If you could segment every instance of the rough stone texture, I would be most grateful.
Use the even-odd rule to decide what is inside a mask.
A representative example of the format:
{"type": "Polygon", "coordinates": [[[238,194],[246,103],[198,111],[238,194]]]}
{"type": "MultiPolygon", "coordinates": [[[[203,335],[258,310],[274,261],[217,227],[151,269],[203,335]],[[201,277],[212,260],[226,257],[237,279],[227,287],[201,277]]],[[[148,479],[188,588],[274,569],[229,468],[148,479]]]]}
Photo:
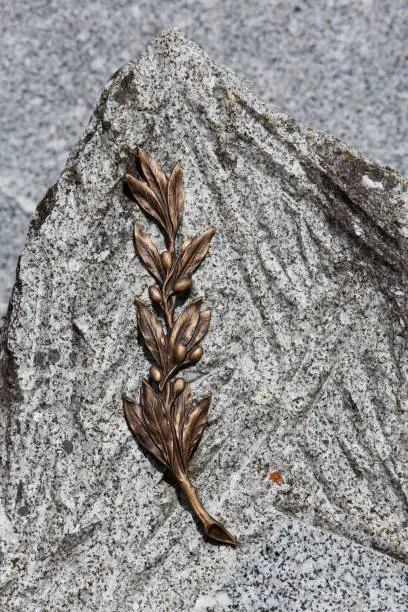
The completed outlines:
{"type": "Polygon", "coordinates": [[[144,54],[118,71],[106,85],[88,129],[70,156],[59,181],[39,205],[23,252],[4,333],[3,366],[5,407],[3,413],[3,604],[11,610],[65,609],[102,610],[274,609],[348,609],[403,610],[408,594],[408,559],[406,287],[407,257],[407,184],[398,173],[363,158],[334,137],[305,128],[288,116],[257,101],[236,75],[216,65],[204,52],[171,29],[151,44],[144,54]],[[212,390],[214,400],[204,438],[194,458],[192,476],[209,511],[224,521],[241,543],[235,551],[205,541],[185,503],[162,477],[158,464],[140,451],[121,414],[121,392],[136,393],[149,366],[137,337],[134,296],[146,297],[149,278],[135,255],[131,228],[135,220],[159,242],[159,232],[144,218],[123,187],[124,172],[135,171],[135,147],[142,146],[168,170],[182,158],[188,193],[181,238],[214,225],[218,228],[211,255],[197,274],[193,297],[203,294],[214,313],[202,363],[187,373],[196,395],[212,390]],[[268,475],[278,469],[285,484],[273,484],[268,475]]]}
{"type": "Polygon", "coordinates": [[[0,198],[3,202],[0,205],[0,308],[0,316],[6,313],[12,287],[14,283],[16,266],[18,255],[21,250],[23,241],[22,237],[26,235],[27,229],[31,215],[20,206],[17,199],[4,195],[0,188],[0,198]]]}
{"type": "MultiPolygon", "coordinates": [[[[408,94],[406,41],[408,37],[408,4],[403,2],[366,0],[326,0],[315,3],[305,0],[202,0],[188,1],[101,0],[79,4],[72,0],[20,0],[16,2],[3,2],[1,23],[2,61],[0,68],[0,120],[2,139],[0,150],[0,206],[8,212],[10,203],[19,202],[13,213],[19,215],[20,207],[31,213],[49,186],[57,180],[70,150],[84,129],[98,93],[112,72],[140,52],[145,44],[170,24],[183,26],[187,36],[201,45],[211,56],[250,79],[254,92],[313,127],[330,131],[372,158],[381,159],[406,175],[408,171],[406,148],[408,129],[406,108],[408,94]]],[[[16,261],[23,244],[28,223],[22,215],[20,229],[7,223],[0,225],[0,242],[9,245],[9,255],[16,261]]],[[[8,301],[14,271],[3,283],[0,277],[0,303],[8,301]]]]}

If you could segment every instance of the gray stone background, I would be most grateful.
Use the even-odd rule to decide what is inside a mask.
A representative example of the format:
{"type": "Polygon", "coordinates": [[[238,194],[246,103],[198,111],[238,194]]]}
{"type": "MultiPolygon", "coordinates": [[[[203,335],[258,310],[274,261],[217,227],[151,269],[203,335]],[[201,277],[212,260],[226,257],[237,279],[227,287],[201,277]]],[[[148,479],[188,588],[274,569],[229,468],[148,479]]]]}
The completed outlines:
{"type": "Polygon", "coordinates": [[[249,80],[253,91],[310,126],[331,132],[373,159],[379,159],[407,174],[408,162],[405,153],[408,129],[406,114],[408,94],[407,68],[408,4],[402,0],[378,2],[374,0],[331,0],[316,2],[309,0],[235,0],[133,1],[125,0],[89,2],[31,0],[11,2],[1,1],[1,64],[0,87],[1,112],[0,183],[0,313],[5,311],[13,282],[17,257],[22,248],[30,216],[47,189],[57,180],[69,152],[87,124],[99,91],[112,73],[128,60],[140,53],[149,40],[169,25],[182,26],[186,36],[197,42],[212,56],[249,80]]]}

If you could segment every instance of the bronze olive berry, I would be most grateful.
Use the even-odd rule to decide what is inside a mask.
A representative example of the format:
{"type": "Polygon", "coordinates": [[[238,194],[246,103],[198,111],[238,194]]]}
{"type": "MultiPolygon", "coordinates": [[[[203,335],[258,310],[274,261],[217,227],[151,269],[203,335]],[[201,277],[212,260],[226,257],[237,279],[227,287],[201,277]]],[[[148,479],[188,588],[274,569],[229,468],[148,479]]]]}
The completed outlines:
{"type": "Polygon", "coordinates": [[[172,264],[172,256],[170,252],[168,251],[164,251],[161,255],[161,260],[162,264],[166,271],[169,270],[172,264]]]}
{"type": "Polygon", "coordinates": [[[197,347],[193,349],[189,355],[190,360],[195,361],[199,361],[201,358],[203,354],[203,349],[201,346],[197,346],[197,347]]]}
{"type": "Polygon", "coordinates": [[[175,292],[179,293],[180,292],[186,291],[190,289],[192,285],[192,280],[189,278],[184,278],[177,281],[174,287],[175,292]]]}
{"type": "Polygon", "coordinates": [[[186,384],[184,380],[185,379],[179,378],[175,380],[173,388],[175,396],[176,396],[180,395],[183,391],[185,387],[186,384]]]}
{"type": "Polygon", "coordinates": [[[153,366],[150,369],[150,376],[155,382],[159,382],[161,379],[161,372],[157,367],[153,366]]]}
{"type": "Polygon", "coordinates": [[[186,347],[184,344],[178,343],[175,347],[174,352],[175,358],[177,363],[181,363],[184,361],[187,351],[186,347]]]}
{"type": "Polygon", "coordinates": [[[155,286],[153,285],[149,287],[149,294],[150,298],[153,302],[160,303],[161,301],[161,295],[160,290],[155,286]]]}

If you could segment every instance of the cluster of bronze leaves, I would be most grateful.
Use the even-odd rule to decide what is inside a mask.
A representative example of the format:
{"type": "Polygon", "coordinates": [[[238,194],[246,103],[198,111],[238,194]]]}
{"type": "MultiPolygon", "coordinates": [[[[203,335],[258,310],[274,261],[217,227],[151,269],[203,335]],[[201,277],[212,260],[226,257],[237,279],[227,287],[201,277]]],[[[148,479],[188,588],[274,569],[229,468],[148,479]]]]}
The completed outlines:
{"type": "Polygon", "coordinates": [[[215,230],[211,228],[199,236],[186,239],[177,254],[176,249],[176,238],[184,208],[185,195],[181,165],[177,164],[168,178],[157,163],[144,150],[138,149],[141,167],[146,183],[127,173],[126,180],[132,194],[142,210],[159,224],[165,236],[167,249],[160,254],[150,237],[135,226],[135,242],[141,261],[157,282],[148,289],[154,310],[137,298],[137,314],[139,329],[155,364],[150,368],[150,381],[143,380],[139,403],[125,396],[124,401],[125,414],[129,425],[141,444],[162,463],[169,468],[186,496],[209,537],[221,542],[235,545],[238,541],[204,509],[188,476],[188,465],[191,457],[198,444],[204,429],[212,395],[206,396],[197,403],[192,402],[190,385],[181,377],[172,380],[178,371],[202,359],[203,350],[200,343],[208,331],[211,312],[208,308],[201,311],[202,298],[194,301],[175,319],[177,298],[185,298],[192,285],[192,275],[205,257],[215,230]],[[162,312],[166,325],[165,330],[154,309],[162,312]]]}

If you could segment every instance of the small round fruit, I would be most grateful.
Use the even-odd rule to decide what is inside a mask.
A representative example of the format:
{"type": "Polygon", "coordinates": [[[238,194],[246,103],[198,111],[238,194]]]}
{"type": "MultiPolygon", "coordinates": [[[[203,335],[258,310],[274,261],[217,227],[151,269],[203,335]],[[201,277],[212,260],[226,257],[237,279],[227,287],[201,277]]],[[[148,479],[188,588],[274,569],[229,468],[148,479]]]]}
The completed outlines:
{"type": "Polygon", "coordinates": [[[152,302],[159,303],[161,302],[161,295],[160,290],[155,286],[153,285],[149,287],[149,295],[152,302]]]}
{"type": "Polygon", "coordinates": [[[164,251],[161,255],[161,260],[162,264],[165,269],[165,270],[169,270],[172,264],[172,256],[170,252],[168,251],[164,251]]]}
{"type": "Polygon", "coordinates": [[[184,361],[187,351],[186,346],[183,344],[179,343],[175,345],[174,352],[175,358],[177,363],[181,363],[184,361]]]}
{"type": "Polygon", "coordinates": [[[199,361],[201,358],[203,354],[203,349],[201,346],[197,346],[197,347],[193,349],[189,355],[190,360],[195,361],[199,361]]]}
{"type": "Polygon", "coordinates": [[[181,252],[184,252],[189,245],[191,244],[192,240],[192,238],[190,237],[184,240],[181,246],[181,252]]]}
{"type": "Polygon", "coordinates": [[[178,293],[186,291],[190,289],[192,285],[192,281],[191,278],[184,278],[177,281],[174,287],[175,292],[178,293]]]}
{"type": "Polygon", "coordinates": [[[180,395],[183,391],[186,385],[186,384],[184,380],[185,379],[179,378],[175,380],[173,388],[175,396],[176,396],[180,395]]]}
{"type": "Polygon", "coordinates": [[[159,382],[161,379],[161,372],[157,367],[153,366],[150,369],[150,376],[155,382],[159,382]]]}

